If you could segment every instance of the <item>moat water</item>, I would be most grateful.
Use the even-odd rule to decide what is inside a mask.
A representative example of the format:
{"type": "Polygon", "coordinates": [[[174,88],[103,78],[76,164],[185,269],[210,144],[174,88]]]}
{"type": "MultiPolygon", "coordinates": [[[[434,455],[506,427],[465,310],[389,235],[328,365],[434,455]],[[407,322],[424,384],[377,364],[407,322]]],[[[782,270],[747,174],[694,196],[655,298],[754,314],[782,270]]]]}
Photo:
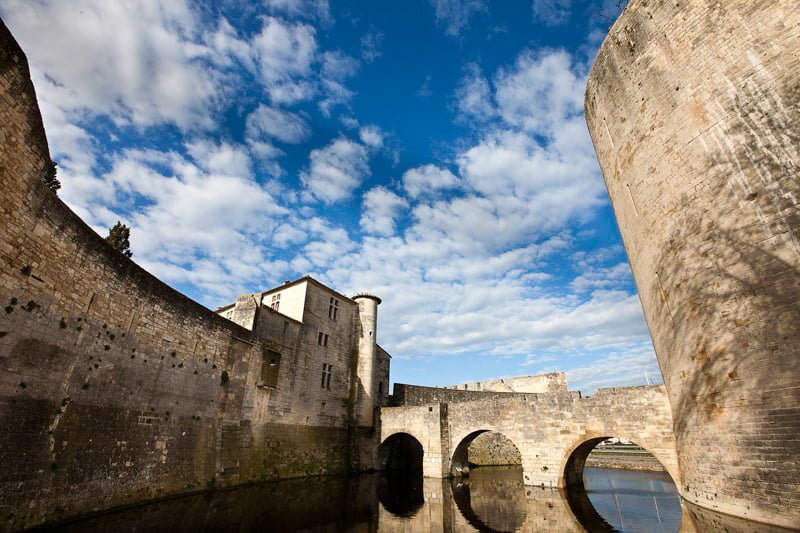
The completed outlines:
{"type": "Polygon", "coordinates": [[[172,533],[204,531],[347,532],[393,532],[530,531],[677,532],[681,524],[681,502],[672,480],[665,473],[596,469],[586,469],[584,478],[586,490],[573,494],[557,490],[525,487],[519,468],[481,467],[472,470],[468,478],[452,480],[423,479],[420,473],[398,472],[343,478],[318,478],[281,481],[167,500],[82,519],[57,527],[59,531],[87,532],[168,531],[172,533]]]}

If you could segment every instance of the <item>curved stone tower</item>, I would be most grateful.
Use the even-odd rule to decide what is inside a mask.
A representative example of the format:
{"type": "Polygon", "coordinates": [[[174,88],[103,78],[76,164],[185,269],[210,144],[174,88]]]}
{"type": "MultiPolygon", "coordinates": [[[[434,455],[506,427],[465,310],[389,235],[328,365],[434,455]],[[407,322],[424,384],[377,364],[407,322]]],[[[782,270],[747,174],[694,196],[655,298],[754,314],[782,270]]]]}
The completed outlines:
{"type": "Polygon", "coordinates": [[[586,117],[626,248],[672,406],[684,497],[697,505],[762,522],[795,527],[800,523],[800,240],[800,9],[796,0],[695,0],[679,2],[632,0],[602,45],[590,75],[586,95],[586,117]]]}
{"type": "Polygon", "coordinates": [[[376,350],[377,316],[377,308],[381,301],[378,297],[367,294],[360,294],[352,298],[358,305],[359,323],[357,365],[356,369],[358,382],[357,386],[355,412],[358,425],[368,427],[372,426],[376,401],[375,386],[376,350]]]}

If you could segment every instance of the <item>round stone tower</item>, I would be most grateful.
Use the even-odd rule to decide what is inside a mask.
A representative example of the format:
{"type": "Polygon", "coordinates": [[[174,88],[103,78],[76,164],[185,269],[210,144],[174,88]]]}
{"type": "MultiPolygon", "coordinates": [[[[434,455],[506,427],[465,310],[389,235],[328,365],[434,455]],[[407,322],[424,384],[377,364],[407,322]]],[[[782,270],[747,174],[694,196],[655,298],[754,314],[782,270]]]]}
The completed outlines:
{"type": "Polygon", "coordinates": [[[632,0],[601,47],[589,77],[586,96],[586,117],[626,248],[672,407],[680,464],[682,496],[701,506],[766,523],[796,527],[800,522],[800,441],[800,193],[800,17],[797,0],[696,0],[690,1],[632,0]]]}
{"type": "Polygon", "coordinates": [[[356,421],[359,426],[372,426],[376,398],[375,389],[376,346],[377,328],[377,309],[382,300],[376,296],[368,294],[360,294],[352,298],[358,304],[358,321],[357,386],[355,410],[356,421]]]}

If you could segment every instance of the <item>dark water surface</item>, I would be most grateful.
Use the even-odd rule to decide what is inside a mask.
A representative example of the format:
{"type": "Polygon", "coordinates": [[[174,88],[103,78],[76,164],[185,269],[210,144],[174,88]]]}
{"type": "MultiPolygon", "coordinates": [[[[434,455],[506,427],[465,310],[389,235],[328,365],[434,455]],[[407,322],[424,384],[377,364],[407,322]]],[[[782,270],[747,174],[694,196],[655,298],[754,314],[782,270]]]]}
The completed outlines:
{"type": "MultiPolygon", "coordinates": [[[[524,486],[519,468],[482,467],[471,470],[469,477],[455,480],[423,479],[419,473],[396,472],[385,475],[366,475],[350,478],[318,478],[281,481],[167,500],[94,516],[61,525],[53,530],[76,532],[168,531],[172,533],[203,531],[334,532],[418,532],[517,531],[568,532],[573,531],[678,532],[684,519],[684,530],[704,531],[702,510],[686,511],[669,476],[661,473],[597,469],[587,469],[585,475],[586,490],[573,493],[524,486]]],[[[736,528],[731,531],[750,531],[736,528]]]]}

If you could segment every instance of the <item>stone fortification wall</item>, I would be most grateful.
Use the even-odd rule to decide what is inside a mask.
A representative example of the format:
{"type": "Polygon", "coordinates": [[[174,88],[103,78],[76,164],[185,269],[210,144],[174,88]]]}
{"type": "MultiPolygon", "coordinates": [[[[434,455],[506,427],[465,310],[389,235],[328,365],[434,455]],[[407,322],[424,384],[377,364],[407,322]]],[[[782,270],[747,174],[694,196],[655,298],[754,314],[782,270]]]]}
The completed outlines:
{"type": "Polygon", "coordinates": [[[501,392],[536,393],[558,393],[567,391],[567,385],[566,374],[563,372],[550,373],[531,376],[524,376],[508,378],[494,379],[477,382],[471,382],[446,387],[444,388],[472,391],[501,392]]]}
{"type": "Polygon", "coordinates": [[[503,399],[511,396],[535,400],[539,396],[562,396],[580,398],[580,391],[569,391],[564,390],[556,393],[527,393],[505,392],[493,392],[432,387],[395,383],[392,395],[389,399],[390,405],[396,406],[401,405],[422,405],[440,402],[446,403],[455,402],[486,401],[490,399],[503,399]]]}
{"type": "MultiPolygon", "coordinates": [[[[263,359],[258,328],[284,328],[283,323],[256,322],[253,333],[219,316],[171,289],[109,247],[44,185],[41,179],[51,159],[25,57],[5,26],[0,23],[0,303],[0,448],[0,530],[21,528],[78,514],[157,497],[269,477],[339,471],[348,467],[348,436],[345,427],[289,431],[273,419],[281,405],[270,391],[255,387],[263,359]]],[[[299,331],[292,322],[278,344],[292,345],[299,331]]],[[[287,369],[282,384],[294,379],[287,369]]]]}
{"type": "Polygon", "coordinates": [[[796,0],[743,0],[675,2],[632,0],[603,43],[590,74],[586,95],[586,116],[631,265],[673,409],[685,497],[696,504],[754,520],[796,526],[800,521],[800,462],[796,461],[800,428],[800,181],[800,55],[800,12],[796,0]]]}
{"type": "Polygon", "coordinates": [[[655,458],[650,455],[600,454],[596,453],[590,453],[586,460],[585,467],[616,469],[627,470],[665,472],[665,468],[655,458]]]}

